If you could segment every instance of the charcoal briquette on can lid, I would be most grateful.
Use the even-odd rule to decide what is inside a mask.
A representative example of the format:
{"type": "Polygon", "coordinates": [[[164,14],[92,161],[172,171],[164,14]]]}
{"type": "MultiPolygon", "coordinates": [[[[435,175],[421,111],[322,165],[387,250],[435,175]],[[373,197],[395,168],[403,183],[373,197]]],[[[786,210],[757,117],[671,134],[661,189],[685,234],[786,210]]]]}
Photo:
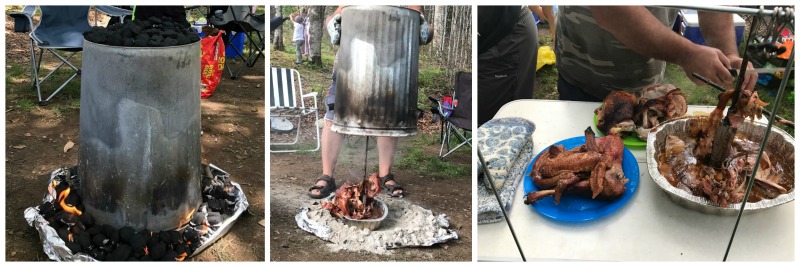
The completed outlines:
{"type": "Polygon", "coordinates": [[[92,29],[84,34],[85,39],[91,42],[114,46],[141,47],[163,47],[190,44],[200,40],[199,35],[190,27],[186,26],[186,23],[175,21],[171,18],[167,17],[152,17],[145,20],[141,19],[130,22],[113,24],[105,28],[101,27],[92,27],[92,29]],[[156,39],[155,36],[163,36],[156,39]]]}

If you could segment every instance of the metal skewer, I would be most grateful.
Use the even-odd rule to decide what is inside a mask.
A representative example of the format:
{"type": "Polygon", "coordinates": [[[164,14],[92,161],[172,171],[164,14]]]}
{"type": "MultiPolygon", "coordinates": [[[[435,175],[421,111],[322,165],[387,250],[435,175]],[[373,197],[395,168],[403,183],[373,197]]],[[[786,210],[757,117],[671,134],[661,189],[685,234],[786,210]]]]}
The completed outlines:
{"type": "Polygon", "coordinates": [[[508,217],[501,199],[495,187],[494,180],[491,175],[485,162],[479,148],[477,152],[480,163],[483,167],[484,173],[489,181],[492,190],[496,198],[504,218],[510,230],[515,243],[520,255],[521,255],[523,262],[526,262],[526,259],[519,243],[513,227],[508,217]]]}
{"type": "MultiPolygon", "coordinates": [[[[366,185],[367,177],[367,165],[369,140],[369,136],[366,136],[365,149],[364,168],[364,175],[362,179],[362,185],[366,185]]],[[[366,203],[366,198],[367,198],[366,194],[362,194],[362,200],[361,198],[362,203],[366,203]]]]}
{"type": "MultiPolygon", "coordinates": [[[[755,180],[755,177],[766,146],[772,131],[771,128],[776,116],[774,115],[783,96],[788,79],[784,76],[778,91],[775,105],[773,107],[773,111],[770,117],[766,128],[767,130],[762,140],[760,148],[755,162],[753,168],[753,170],[749,178],[746,190],[741,204],[740,205],[739,211],[736,222],[727,247],[723,261],[726,261],[742,215],[755,180]]],[[[793,67],[790,62],[786,67],[785,73],[789,73],[793,67]]],[[[793,50],[789,58],[792,63],[793,62],[794,50],[793,50]]]]}

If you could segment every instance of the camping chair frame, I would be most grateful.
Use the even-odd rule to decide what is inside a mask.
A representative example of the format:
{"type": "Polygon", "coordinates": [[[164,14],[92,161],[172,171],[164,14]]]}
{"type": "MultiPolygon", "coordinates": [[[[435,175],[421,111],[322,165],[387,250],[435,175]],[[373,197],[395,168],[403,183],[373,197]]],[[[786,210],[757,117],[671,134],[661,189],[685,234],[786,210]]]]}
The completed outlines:
{"type": "MultiPolygon", "coordinates": [[[[24,6],[21,12],[13,12],[9,15],[15,19],[15,32],[24,32],[31,31],[29,35],[31,46],[30,50],[31,54],[31,74],[32,88],[36,90],[39,105],[44,106],[68,84],[75,78],[81,74],[81,69],[74,65],[70,61],[77,53],[82,51],[82,47],[74,46],[65,46],[51,45],[39,39],[35,33],[41,22],[34,26],[33,17],[37,10],[37,6],[24,6]],[[53,75],[64,65],[72,69],[74,73],[65,81],[51,94],[45,98],[42,97],[41,84],[53,75]],[[49,52],[61,61],[50,73],[39,79],[41,64],[45,51],[49,52]],[[65,57],[61,55],[56,51],[64,51],[69,54],[65,57]],[[39,48],[39,57],[37,62],[36,53],[36,48],[39,48]],[[27,25],[23,24],[27,21],[27,25]]],[[[98,7],[94,7],[97,12],[106,14],[110,16],[124,16],[125,12],[120,11],[121,9],[109,7],[98,7]]],[[[85,28],[90,29],[88,18],[88,14],[91,7],[86,7],[86,23],[85,28]]],[[[61,14],[58,14],[47,15],[54,16],[61,14]]],[[[42,16],[46,15],[42,12],[42,16]]]]}
{"type": "MultiPolygon", "coordinates": [[[[302,81],[299,72],[294,69],[271,67],[270,86],[270,117],[290,117],[294,119],[297,125],[294,130],[296,132],[293,142],[281,143],[270,142],[270,146],[283,146],[296,145],[299,140],[300,133],[302,129],[302,121],[303,117],[313,114],[315,122],[319,119],[317,100],[317,92],[312,92],[304,94],[302,87],[302,81]],[[313,107],[305,107],[305,99],[313,99],[313,107]]],[[[310,125],[316,129],[316,149],[303,151],[317,151],[320,147],[320,129],[315,123],[310,125]]],[[[270,149],[270,153],[277,153],[296,152],[301,150],[274,150],[270,149]]]]}
{"type": "MultiPolygon", "coordinates": [[[[458,126],[452,122],[450,116],[445,116],[444,108],[441,103],[441,102],[434,98],[429,97],[430,100],[435,103],[436,107],[434,110],[441,118],[440,139],[441,143],[439,157],[441,159],[451,154],[462,146],[469,146],[471,149],[471,144],[472,136],[467,137],[467,133],[470,129],[465,129],[458,126]],[[450,148],[450,142],[453,137],[460,143],[454,147],[450,148]]],[[[457,93],[456,87],[459,83],[459,75],[462,73],[457,73],[455,81],[456,80],[452,96],[454,101],[459,100],[457,93]]]]}
{"type": "MultiPolygon", "coordinates": [[[[235,52],[237,57],[242,60],[243,64],[239,69],[234,72],[230,67],[227,60],[225,62],[225,67],[228,71],[231,79],[236,80],[243,69],[247,67],[253,68],[260,57],[265,57],[264,50],[265,44],[263,34],[263,29],[258,29],[251,25],[244,20],[250,17],[254,17],[258,20],[263,20],[266,18],[258,18],[258,16],[264,16],[253,13],[249,13],[243,17],[239,18],[236,13],[232,11],[233,6],[228,6],[226,13],[232,14],[232,20],[220,25],[214,25],[216,27],[224,30],[223,41],[226,47],[231,47],[235,52]],[[245,57],[244,51],[241,51],[231,44],[230,38],[236,35],[230,35],[234,31],[238,34],[245,34],[245,39],[247,39],[247,48],[251,53],[245,57]]],[[[214,9],[210,7],[208,17],[214,16],[214,9]]],[[[208,22],[213,25],[212,21],[209,17],[208,22]]]]}

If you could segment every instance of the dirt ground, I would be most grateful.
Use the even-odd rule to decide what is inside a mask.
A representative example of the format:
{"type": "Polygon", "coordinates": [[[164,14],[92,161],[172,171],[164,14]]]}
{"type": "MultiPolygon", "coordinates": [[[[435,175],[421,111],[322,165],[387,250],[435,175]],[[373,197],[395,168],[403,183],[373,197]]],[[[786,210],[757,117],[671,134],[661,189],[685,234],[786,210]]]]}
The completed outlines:
{"type": "MultiPolygon", "coordinates": [[[[459,236],[458,240],[425,248],[405,248],[393,250],[390,255],[381,255],[364,252],[332,252],[326,247],[326,242],[298,228],[294,217],[302,206],[312,204],[316,201],[306,195],[307,190],[321,173],[320,153],[288,153],[270,155],[270,261],[471,261],[472,242],[471,183],[470,175],[463,177],[437,177],[414,170],[394,168],[393,173],[405,190],[404,200],[432,210],[436,214],[445,213],[450,220],[451,225],[457,232],[459,236]]],[[[346,180],[356,182],[364,175],[364,139],[351,146],[343,146],[337,165],[335,176],[337,185],[341,185],[346,180]]],[[[448,156],[447,161],[459,164],[470,164],[470,153],[455,153],[454,157],[448,156]]],[[[372,164],[377,162],[377,151],[371,141],[368,160],[370,174],[378,169],[372,164]]],[[[399,145],[401,149],[396,158],[403,157],[402,147],[409,145],[414,137],[400,139],[399,145]]],[[[438,147],[425,147],[423,152],[433,155],[438,154],[438,147]]]]}
{"type": "MultiPolygon", "coordinates": [[[[264,132],[265,106],[264,60],[262,58],[254,68],[243,70],[240,80],[231,80],[224,76],[213,97],[202,101],[202,131],[203,163],[213,163],[231,174],[231,180],[241,184],[250,205],[249,211],[244,213],[226,235],[199,255],[189,259],[193,261],[265,261],[265,227],[261,225],[265,218],[265,165],[265,136],[264,132]]],[[[35,91],[12,97],[6,92],[6,169],[5,181],[6,193],[6,251],[5,258],[9,261],[42,261],[48,259],[42,248],[38,233],[26,223],[23,217],[24,208],[41,204],[50,172],[62,166],[73,166],[77,164],[79,140],[79,108],[53,109],[60,99],[55,97],[51,106],[41,107],[36,106],[29,110],[15,108],[16,101],[20,98],[35,99],[35,91]],[[76,146],[64,153],[63,148],[68,141],[74,142],[76,146]]],[[[13,33],[11,22],[6,20],[7,65],[16,64],[27,66],[29,58],[24,54],[28,47],[27,33],[13,33]]],[[[6,78],[6,88],[10,91],[11,86],[29,86],[31,81],[6,78]]]]}

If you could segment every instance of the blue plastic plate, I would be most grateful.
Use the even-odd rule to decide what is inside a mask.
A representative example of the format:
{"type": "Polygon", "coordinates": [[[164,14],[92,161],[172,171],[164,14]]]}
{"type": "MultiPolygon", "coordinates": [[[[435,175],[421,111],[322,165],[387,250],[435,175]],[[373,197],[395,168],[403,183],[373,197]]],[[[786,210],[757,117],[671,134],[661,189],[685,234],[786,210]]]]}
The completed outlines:
{"type": "MultiPolygon", "coordinates": [[[[628,148],[624,148],[622,166],[624,174],[629,180],[626,184],[626,190],[622,196],[614,200],[595,200],[585,197],[565,194],[561,196],[561,199],[558,205],[555,204],[554,197],[551,195],[537,201],[530,206],[544,216],[558,221],[571,222],[577,222],[588,221],[600,218],[617,210],[630,200],[638,186],[639,180],[639,171],[638,164],[632,153],[628,148]]],[[[529,175],[532,170],[533,163],[538,159],[541,152],[529,163],[524,176],[524,190],[526,194],[532,191],[536,191],[540,190],[533,182],[529,175]]],[[[556,143],[553,145],[562,145],[568,150],[580,146],[586,142],[584,135],[563,140],[556,143]]]]}

